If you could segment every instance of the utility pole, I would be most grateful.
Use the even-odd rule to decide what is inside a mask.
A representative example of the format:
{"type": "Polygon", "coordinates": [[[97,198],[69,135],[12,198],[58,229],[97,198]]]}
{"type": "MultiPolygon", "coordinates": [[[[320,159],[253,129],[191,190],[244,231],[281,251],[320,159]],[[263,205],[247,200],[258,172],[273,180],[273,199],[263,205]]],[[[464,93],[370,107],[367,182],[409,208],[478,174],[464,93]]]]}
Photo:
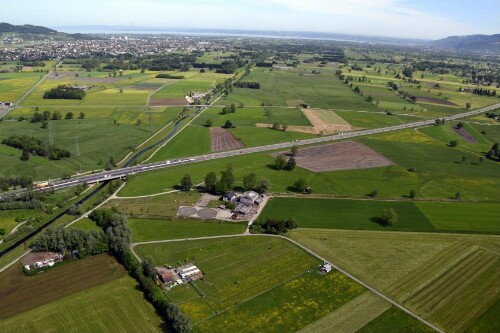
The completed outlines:
{"type": "Polygon", "coordinates": [[[76,149],[76,157],[80,157],[79,145],[78,140],[78,136],[75,137],[76,149]]]}
{"type": "Polygon", "coordinates": [[[150,133],[153,133],[153,114],[151,108],[147,108],[149,109],[149,117],[150,129],[150,133]]]}
{"type": "Polygon", "coordinates": [[[48,133],[49,133],[48,139],[49,145],[53,145],[54,141],[53,140],[52,130],[51,126],[50,119],[47,119],[48,125],[48,129],[49,129],[48,133]]]}

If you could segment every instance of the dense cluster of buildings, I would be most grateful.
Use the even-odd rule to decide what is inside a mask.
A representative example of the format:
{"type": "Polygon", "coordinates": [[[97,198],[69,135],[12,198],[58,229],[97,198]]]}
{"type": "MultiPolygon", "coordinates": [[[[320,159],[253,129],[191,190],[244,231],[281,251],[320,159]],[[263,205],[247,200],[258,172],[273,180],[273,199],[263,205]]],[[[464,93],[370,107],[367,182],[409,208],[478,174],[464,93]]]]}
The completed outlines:
{"type": "Polygon", "coordinates": [[[176,268],[167,267],[156,267],[156,271],[159,279],[162,283],[166,285],[166,289],[168,289],[184,283],[187,283],[201,279],[204,276],[202,271],[198,267],[192,263],[187,264],[176,268]]]}
{"type": "Polygon", "coordinates": [[[12,45],[4,48],[0,48],[0,60],[5,61],[18,61],[22,59],[41,60],[71,58],[79,58],[94,54],[105,54],[109,55],[132,54],[139,56],[154,55],[161,53],[176,51],[218,51],[224,47],[215,41],[208,41],[193,37],[165,36],[140,36],[132,37],[108,35],[102,39],[90,40],[60,41],[53,41],[49,40],[35,43],[25,46],[15,45],[24,43],[21,39],[14,43],[10,42],[5,45],[12,45]]]}

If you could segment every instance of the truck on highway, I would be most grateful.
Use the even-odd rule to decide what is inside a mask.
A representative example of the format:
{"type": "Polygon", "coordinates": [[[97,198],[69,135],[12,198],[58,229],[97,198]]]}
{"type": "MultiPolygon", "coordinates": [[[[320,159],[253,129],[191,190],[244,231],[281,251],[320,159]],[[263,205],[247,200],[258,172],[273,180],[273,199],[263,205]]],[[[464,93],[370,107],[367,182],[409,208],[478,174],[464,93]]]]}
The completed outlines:
{"type": "Polygon", "coordinates": [[[50,185],[48,181],[44,181],[44,182],[37,183],[33,186],[37,189],[41,189],[49,186],[50,185]]]}

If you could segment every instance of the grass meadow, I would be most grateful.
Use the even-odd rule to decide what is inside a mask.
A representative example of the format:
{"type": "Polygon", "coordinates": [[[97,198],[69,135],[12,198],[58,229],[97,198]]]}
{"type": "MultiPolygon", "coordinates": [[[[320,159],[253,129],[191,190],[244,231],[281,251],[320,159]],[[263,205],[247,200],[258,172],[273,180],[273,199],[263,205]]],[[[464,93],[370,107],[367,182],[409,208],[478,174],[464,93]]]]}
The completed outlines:
{"type": "Polygon", "coordinates": [[[54,301],[31,310],[0,321],[0,331],[5,332],[45,332],[49,331],[80,332],[114,332],[123,331],[162,332],[164,324],[155,312],[153,306],[144,299],[141,292],[137,288],[137,284],[132,278],[125,275],[120,278],[99,285],[54,301]]]}
{"type": "Polygon", "coordinates": [[[229,222],[225,223],[217,222],[206,222],[199,220],[186,220],[174,221],[164,220],[142,219],[129,219],[128,224],[132,234],[131,242],[139,242],[156,240],[175,239],[202,237],[223,235],[240,234],[246,230],[246,223],[241,223],[229,222]]]}
{"type": "Polygon", "coordinates": [[[309,228],[364,230],[379,230],[430,232],[472,232],[500,234],[500,227],[498,223],[500,216],[500,208],[497,203],[427,202],[362,200],[290,198],[272,198],[268,203],[259,218],[263,219],[270,218],[285,219],[291,217],[297,219],[300,227],[309,228]],[[376,218],[380,216],[383,210],[391,207],[397,212],[398,220],[395,225],[383,226],[377,223],[376,218]]]}
{"type": "Polygon", "coordinates": [[[448,332],[463,332],[494,305],[498,297],[498,274],[500,274],[499,242],[497,236],[481,236],[426,233],[414,233],[312,229],[299,229],[291,232],[291,237],[359,278],[392,297],[400,303],[448,332]]]}
{"type": "Polygon", "coordinates": [[[194,262],[205,274],[203,280],[195,281],[192,287],[179,286],[166,293],[172,301],[180,304],[181,308],[195,320],[195,332],[232,331],[260,331],[264,330],[272,332],[295,331],[322,317],[363,293],[365,289],[339,272],[335,272],[322,276],[314,268],[319,262],[292,244],[282,239],[258,236],[180,242],[138,246],[134,249],[141,256],[152,255],[157,264],[177,265],[183,262],[194,262]]]}

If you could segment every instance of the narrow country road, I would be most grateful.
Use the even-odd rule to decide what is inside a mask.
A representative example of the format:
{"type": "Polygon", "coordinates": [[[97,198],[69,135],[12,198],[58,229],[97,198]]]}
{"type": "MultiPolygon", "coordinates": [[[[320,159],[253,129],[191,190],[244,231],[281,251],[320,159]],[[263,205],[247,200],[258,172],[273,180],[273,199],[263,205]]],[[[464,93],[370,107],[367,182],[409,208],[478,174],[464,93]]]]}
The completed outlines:
{"type": "Polygon", "coordinates": [[[131,243],[130,248],[134,256],[141,262],[140,258],[134,250],[135,247],[139,245],[156,244],[189,241],[212,239],[217,239],[239,237],[269,237],[280,238],[290,242],[323,262],[329,264],[338,271],[342,273],[383,299],[421,322],[439,333],[445,333],[444,331],[401,305],[371,286],[367,284],[333,263],[329,261],[310,249],[296,241],[285,236],[265,234],[252,234],[242,233],[244,234],[231,235],[215,236],[166,240],[151,241],[143,242],[131,243]]]}

